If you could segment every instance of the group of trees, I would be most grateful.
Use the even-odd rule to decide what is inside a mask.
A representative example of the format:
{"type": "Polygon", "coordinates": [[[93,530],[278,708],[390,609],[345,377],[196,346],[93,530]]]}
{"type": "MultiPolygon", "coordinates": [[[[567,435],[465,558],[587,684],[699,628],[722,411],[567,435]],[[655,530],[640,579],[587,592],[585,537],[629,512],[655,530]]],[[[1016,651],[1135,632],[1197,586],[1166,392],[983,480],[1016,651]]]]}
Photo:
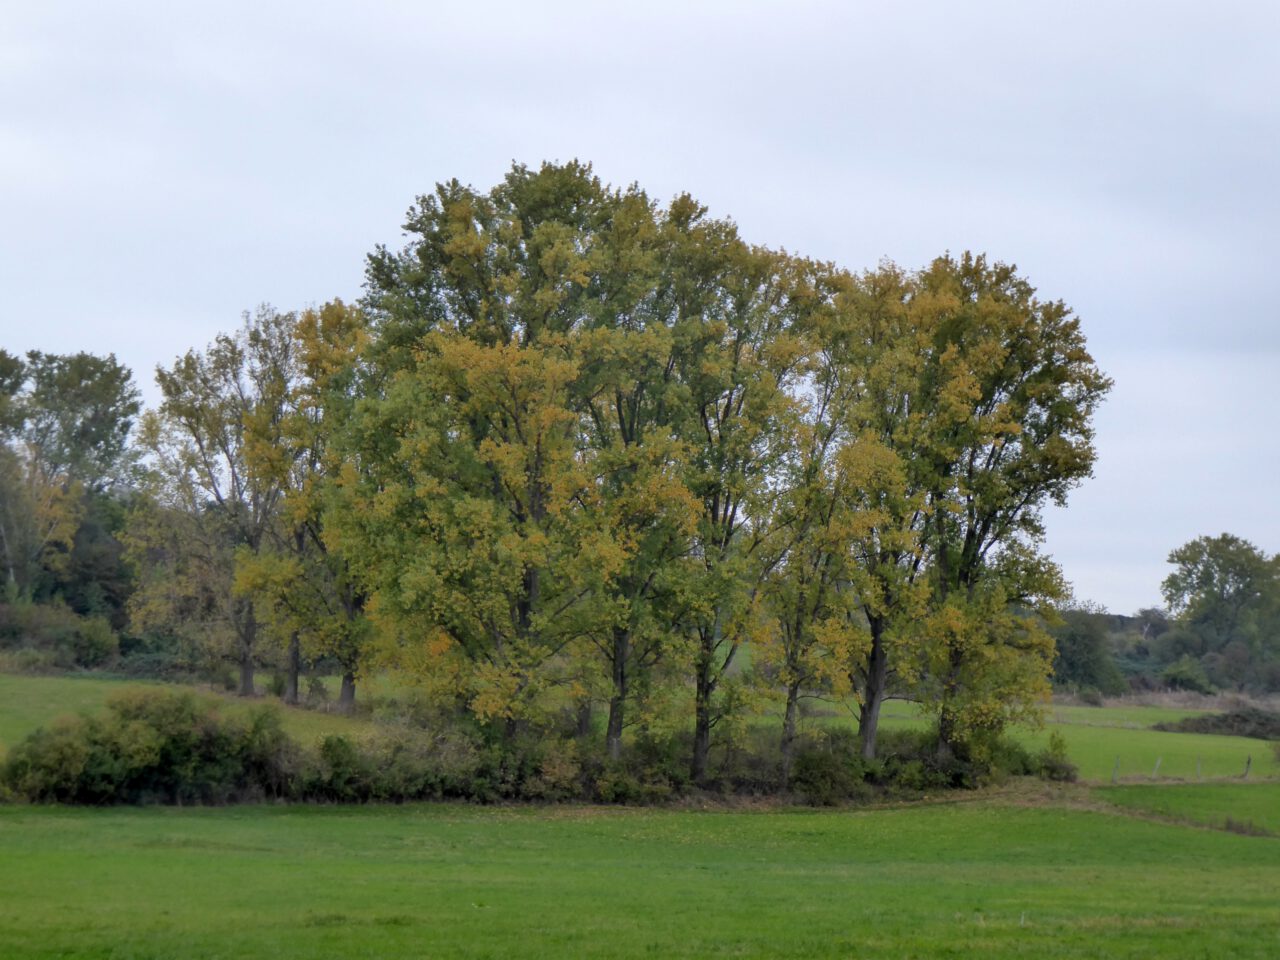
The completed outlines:
{"type": "MultiPolygon", "coordinates": [[[[862,274],[750,244],[686,195],[661,206],[635,187],[614,190],[578,163],[515,169],[488,193],[448,182],[409,210],[406,247],[371,254],[364,300],[288,315],[264,308],[233,333],[157,372],[163,403],[140,419],[135,448],[146,468],[132,484],[125,543],[136,581],[129,607],[134,631],[170,636],[238,663],[241,692],[253,692],[255,665],[278,663],[295,699],[301,662],[321,658],[339,665],[348,701],[358,675],[376,660],[412,674],[440,706],[504,738],[572,716],[588,731],[598,710],[607,754],[619,757],[629,730],[690,726],[692,777],[704,779],[713,742],[754,702],[777,702],[784,766],[791,758],[802,699],[821,696],[857,702],[861,755],[875,757],[880,707],[890,695],[914,698],[936,718],[941,752],[959,751],[1033,709],[1046,693],[1054,650],[1045,615],[1067,592],[1057,569],[1039,550],[1042,507],[1060,503],[1093,467],[1091,416],[1110,385],[1089,355],[1077,322],[1062,302],[1042,301],[1013,268],[972,255],[941,257],[917,273],[886,264],[862,274]]],[[[38,469],[62,492],[102,478],[69,454],[44,465],[12,452],[16,473],[38,469]]],[[[13,374],[0,415],[23,409],[22,365],[13,374]]]]}
{"type": "Polygon", "coordinates": [[[1174,568],[1161,585],[1167,609],[1148,608],[1131,617],[1113,615],[1086,605],[1065,611],[1063,625],[1055,631],[1059,656],[1054,675],[1060,684],[1114,695],[1134,687],[1184,689],[1207,693],[1217,690],[1260,693],[1280,691],[1280,556],[1270,556],[1248,541],[1231,534],[1199,537],[1171,551],[1167,560],[1174,568]]]}
{"type": "Polygon", "coordinates": [[[117,538],[125,517],[117,492],[131,484],[136,457],[128,442],[132,423],[140,408],[140,396],[129,371],[112,357],[100,358],[88,354],[56,355],[32,351],[22,358],[0,349],[0,575],[7,598],[22,596],[39,600],[60,596],[81,615],[108,618],[116,628],[124,624],[128,583],[117,538]]]}

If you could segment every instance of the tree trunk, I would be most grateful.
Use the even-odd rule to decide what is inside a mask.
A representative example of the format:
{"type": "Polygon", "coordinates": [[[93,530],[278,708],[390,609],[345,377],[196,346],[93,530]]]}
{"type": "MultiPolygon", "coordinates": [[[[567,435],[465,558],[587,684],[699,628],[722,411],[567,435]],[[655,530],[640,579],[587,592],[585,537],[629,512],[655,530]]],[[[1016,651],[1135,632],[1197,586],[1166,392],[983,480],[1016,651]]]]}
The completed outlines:
{"type": "Polygon", "coordinates": [[[784,717],[781,743],[782,769],[783,781],[785,785],[790,782],[791,777],[797,721],[800,685],[798,681],[788,685],[786,707],[784,717]]]}
{"type": "Polygon", "coordinates": [[[960,748],[964,745],[960,741],[958,717],[953,705],[959,697],[961,684],[960,677],[964,661],[962,652],[953,648],[949,655],[949,668],[943,685],[939,718],[937,755],[941,760],[948,761],[961,754],[960,748]]]}
{"type": "Polygon", "coordinates": [[[340,713],[349,714],[354,709],[356,691],[354,673],[349,670],[342,674],[340,692],[338,702],[338,709],[340,713]]]}
{"type": "Polygon", "coordinates": [[[872,643],[866,678],[866,686],[859,714],[859,733],[862,759],[867,760],[875,759],[880,711],[886,694],[887,680],[887,655],[883,641],[883,624],[872,620],[871,627],[872,643]]]}
{"type": "Polygon", "coordinates": [[[291,705],[299,704],[299,679],[301,662],[300,639],[296,632],[291,635],[287,655],[285,683],[283,698],[284,702],[291,705]]]}
{"type": "Polygon", "coordinates": [[[693,782],[700,785],[706,783],[710,743],[711,723],[710,695],[708,690],[704,695],[704,685],[700,679],[698,685],[698,692],[696,708],[693,753],[691,768],[691,775],[693,782]]]}
{"type": "Polygon", "coordinates": [[[620,758],[622,734],[624,725],[626,703],[630,678],[627,668],[628,659],[630,655],[630,631],[623,629],[615,629],[613,639],[612,662],[612,675],[613,691],[610,699],[608,720],[606,732],[606,744],[608,756],[615,761],[620,758]]]}
{"type": "Polygon", "coordinates": [[[254,678],[254,653],[256,645],[256,619],[252,602],[246,602],[242,610],[243,618],[240,623],[238,633],[239,647],[237,651],[237,657],[240,673],[240,678],[238,694],[243,697],[251,697],[255,695],[254,678]]]}
{"type": "Polygon", "coordinates": [[[590,735],[593,722],[593,705],[591,699],[587,698],[582,700],[578,707],[576,719],[576,737],[583,739],[590,735]]]}
{"type": "Polygon", "coordinates": [[[700,631],[700,648],[697,664],[694,738],[691,777],[694,783],[701,785],[706,782],[713,718],[712,699],[718,683],[718,678],[713,668],[716,654],[721,641],[721,627],[718,615],[710,631],[700,631]]]}

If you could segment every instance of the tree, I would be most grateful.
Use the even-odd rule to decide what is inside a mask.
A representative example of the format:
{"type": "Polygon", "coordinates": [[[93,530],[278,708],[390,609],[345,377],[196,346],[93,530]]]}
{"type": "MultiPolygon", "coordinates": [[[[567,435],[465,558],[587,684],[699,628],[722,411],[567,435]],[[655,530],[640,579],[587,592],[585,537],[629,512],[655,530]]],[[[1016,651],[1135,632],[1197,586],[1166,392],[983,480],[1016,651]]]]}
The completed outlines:
{"type": "Polygon", "coordinates": [[[128,441],[133,421],[141,409],[140,394],[132,380],[132,373],[111,355],[104,358],[85,353],[58,355],[31,351],[24,369],[30,387],[19,403],[23,422],[23,439],[44,475],[79,482],[92,492],[99,492],[114,482],[125,479],[133,457],[128,441]]]}
{"type": "Polygon", "coordinates": [[[1040,510],[1047,504],[1063,505],[1070,490],[1091,475],[1094,458],[1092,415],[1111,385],[1088,353],[1079,323],[1063,303],[1037,300],[1034,289],[1009,266],[966,254],[959,259],[940,257],[917,277],[909,305],[933,342],[921,383],[918,412],[930,421],[929,440],[918,451],[930,473],[924,543],[929,556],[938,629],[931,671],[942,748],[949,751],[971,733],[994,729],[1026,712],[1046,692],[1053,645],[1044,630],[1041,612],[1066,594],[1059,571],[1035,550],[1044,533],[1040,510]]]}
{"type": "Polygon", "coordinates": [[[380,401],[363,405],[354,417],[355,455],[368,470],[363,476],[348,468],[340,482],[345,501],[336,516],[336,538],[374,594],[375,614],[394,633],[426,645],[409,656],[428,654],[430,674],[459,695],[481,720],[499,723],[509,737],[520,721],[541,715],[558,653],[587,634],[595,612],[590,585],[616,568],[616,549],[599,528],[590,480],[591,464],[579,456],[577,419],[567,404],[567,389],[576,372],[572,361],[520,343],[485,344],[442,330],[423,337],[415,368],[402,370],[380,401]]]}
{"type": "Polygon", "coordinates": [[[148,566],[133,607],[139,622],[181,628],[197,612],[205,630],[239,667],[241,695],[253,695],[260,622],[253,598],[233,590],[236,551],[260,552],[277,523],[285,485],[278,470],[263,469],[249,454],[252,443],[285,449],[281,432],[296,374],[291,316],[263,306],[233,335],[219,335],[204,352],[190,351],[168,369],[156,369],[163,398],[160,408],[143,417],[140,446],[150,455],[149,499],[138,506],[130,535],[132,554],[148,566]]]}
{"type": "Polygon", "coordinates": [[[1215,537],[1199,537],[1171,551],[1167,561],[1176,567],[1162,583],[1162,592],[1170,609],[1209,635],[1212,645],[1217,648],[1252,631],[1257,626],[1254,620],[1280,592],[1280,569],[1275,562],[1251,543],[1233,535],[1225,533],[1215,537]]]}
{"type": "Polygon", "coordinates": [[[246,458],[259,476],[275,478],[284,490],[278,523],[258,551],[241,550],[237,558],[236,587],[241,595],[254,598],[276,640],[286,647],[284,700],[297,703],[301,657],[332,657],[342,670],[338,706],[345,712],[353,708],[356,692],[356,676],[367,649],[371,628],[365,613],[365,597],[347,561],[328,535],[327,517],[335,497],[334,480],[343,467],[332,440],[352,411],[359,354],[367,344],[367,321],[362,312],[336,300],[316,310],[303,310],[292,327],[295,376],[278,421],[271,416],[252,416],[247,423],[246,458]]]}
{"type": "Polygon", "coordinates": [[[1056,643],[1053,676],[1055,683],[1083,690],[1091,688],[1105,695],[1117,695],[1124,692],[1126,684],[1110,653],[1106,626],[1107,612],[1082,605],[1069,607],[1060,611],[1061,623],[1050,629],[1056,643]]]}
{"type": "Polygon", "coordinates": [[[101,521],[79,538],[79,553],[75,557],[78,535],[86,515],[102,521],[114,511],[105,498],[111,485],[127,477],[134,458],[127,441],[141,402],[130,372],[111,355],[104,358],[85,353],[62,355],[29,352],[25,362],[0,350],[0,440],[6,445],[0,452],[0,547],[7,581],[28,595],[80,594],[83,601],[93,591],[93,579],[99,573],[118,580],[122,574],[118,563],[102,565],[95,561],[93,543],[105,544],[109,555],[114,536],[103,531],[101,521]]]}
{"type": "Polygon", "coordinates": [[[1261,670],[1249,670],[1280,657],[1280,557],[1269,556],[1247,540],[1225,533],[1215,537],[1201,536],[1171,551],[1168,560],[1175,568],[1164,581],[1161,589],[1168,604],[1181,623],[1171,634],[1194,644],[1195,650],[1184,650],[1203,659],[1205,666],[1212,667],[1218,682],[1240,687],[1261,678],[1261,670]]]}

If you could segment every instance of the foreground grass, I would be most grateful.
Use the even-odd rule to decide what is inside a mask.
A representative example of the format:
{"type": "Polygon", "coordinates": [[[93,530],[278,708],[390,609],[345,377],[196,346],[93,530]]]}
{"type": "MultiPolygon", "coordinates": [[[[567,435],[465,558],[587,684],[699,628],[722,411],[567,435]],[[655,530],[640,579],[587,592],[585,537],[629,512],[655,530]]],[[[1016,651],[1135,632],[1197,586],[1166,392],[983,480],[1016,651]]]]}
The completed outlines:
{"type": "Polygon", "coordinates": [[[1097,788],[1096,793],[1108,801],[1122,807],[1213,827],[1280,834],[1280,782],[1263,783],[1238,783],[1147,785],[1133,785],[1097,788]]]}
{"type": "Polygon", "coordinates": [[[483,809],[456,807],[83,810],[0,808],[0,956],[11,957],[436,957],[1091,957],[1274,957],[1280,949],[1280,840],[1231,835],[1086,811],[973,802],[854,812],[707,813],[568,809],[483,809]]]}
{"type": "MultiPolygon", "coordinates": [[[[99,713],[111,695],[124,689],[140,686],[163,686],[170,689],[196,690],[176,685],[75,675],[50,676],[0,674],[0,759],[14,745],[40,726],[46,726],[60,716],[84,712],[99,713]]],[[[328,733],[344,733],[357,735],[370,729],[368,721],[320,712],[280,706],[282,722],[287,732],[300,742],[311,743],[328,733]]],[[[248,700],[201,690],[200,695],[216,698],[228,712],[241,711],[266,703],[280,705],[274,697],[248,700]]]]}

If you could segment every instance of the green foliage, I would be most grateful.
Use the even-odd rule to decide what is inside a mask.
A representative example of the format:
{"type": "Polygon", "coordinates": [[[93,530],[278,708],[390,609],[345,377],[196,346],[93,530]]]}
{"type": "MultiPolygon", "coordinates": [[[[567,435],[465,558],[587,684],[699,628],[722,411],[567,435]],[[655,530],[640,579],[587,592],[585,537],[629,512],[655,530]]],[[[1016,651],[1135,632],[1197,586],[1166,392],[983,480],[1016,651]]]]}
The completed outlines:
{"type": "Polygon", "coordinates": [[[859,741],[847,731],[831,730],[810,738],[801,744],[796,753],[790,786],[809,803],[818,806],[828,806],[843,802],[869,799],[872,791],[865,781],[869,772],[883,767],[869,767],[861,758],[859,741]]]}
{"type": "Polygon", "coordinates": [[[1075,781],[1078,777],[1078,768],[1070,761],[1066,739],[1056,731],[1050,734],[1047,747],[1035,756],[1033,763],[1037,774],[1043,779],[1057,781],[1075,781]]]}
{"type": "Polygon", "coordinates": [[[1157,723],[1153,728],[1165,731],[1224,735],[1280,741],[1280,712],[1254,707],[1243,707],[1226,712],[1185,717],[1176,721],[1157,723]]]}
{"type": "Polygon", "coordinates": [[[0,771],[0,778],[16,795],[30,801],[97,805],[123,803],[224,803],[289,795],[297,763],[296,747],[282,731],[277,713],[264,708],[242,717],[223,717],[212,703],[187,695],[153,689],[122,692],[108,701],[106,717],[79,716],[36,731],[11,751],[0,771]]]}
{"type": "Polygon", "coordinates": [[[1201,693],[1212,693],[1214,689],[1202,665],[1193,657],[1185,654],[1164,669],[1159,677],[1171,689],[1186,690],[1201,693]]]}
{"type": "Polygon", "coordinates": [[[1240,690],[1280,690],[1280,557],[1270,556],[1240,537],[1224,533],[1216,537],[1199,537],[1170,552],[1169,561],[1175,567],[1162,585],[1166,600],[1178,618],[1177,625],[1162,637],[1158,652],[1168,661],[1187,656],[1198,660],[1209,684],[1240,690]]]}
{"type": "Polygon", "coordinates": [[[1093,690],[1100,695],[1115,696],[1127,691],[1128,686],[1113,658],[1108,644],[1107,631],[1108,616],[1102,612],[1083,609],[1067,609],[1060,612],[1062,624],[1051,629],[1055,644],[1053,678],[1055,685],[1083,690],[1093,690]]]}
{"type": "Polygon", "coordinates": [[[46,666],[66,669],[74,667],[95,668],[114,662],[119,650],[118,637],[107,620],[101,617],[82,617],[63,606],[34,604],[26,600],[6,604],[0,603],[0,649],[37,652],[48,655],[42,661],[46,666]]]}

